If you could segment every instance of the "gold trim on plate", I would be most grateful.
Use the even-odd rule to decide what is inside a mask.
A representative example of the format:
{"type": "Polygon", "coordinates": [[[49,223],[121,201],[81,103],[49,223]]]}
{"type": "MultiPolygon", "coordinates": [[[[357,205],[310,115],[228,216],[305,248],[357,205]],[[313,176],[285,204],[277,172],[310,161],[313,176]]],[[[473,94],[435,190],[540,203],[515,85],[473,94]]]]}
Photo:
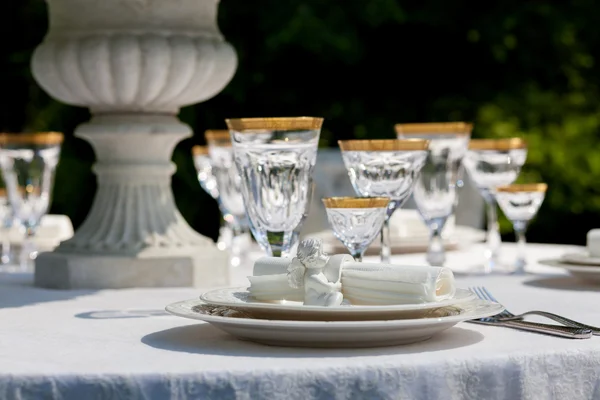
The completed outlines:
{"type": "Polygon", "coordinates": [[[512,193],[523,192],[546,192],[548,185],[545,183],[532,183],[528,184],[514,184],[501,186],[494,189],[498,192],[512,193]]]}
{"type": "Polygon", "coordinates": [[[208,155],[209,153],[208,148],[209,147],[205,146],[196,145],[192,147],[192,153],[194,156],[201,155],[208,155]]]}
{"type": "Polygon", "coordinates": [[[58,145],[62,144],[64,137],[62,133],[56,132],[37,132],[33,133],[0,133],[0,145],[14,144],[37,145],[58,145]]]}
{"type": "Polygon", "coordinates": [[[507,138],[503,139],[471,139],[469,143],[469,150],[505,150],[522,149],[527,148],[527,144],[525,140],[520,138],[507,138]]]}
{"type": "Polygon", "coordinates": [[[397,124],[394,126],[397,134],[429,134],[433,133],[438,134],[462,134],[466,135],[470,134],[473,128],[473,124],[465,122],[448,122],[444,123],[409,123],[397,124]]]}
{"type": "Polygon", "coordinates": [[[308,130],[316,130],[321,129],[322,125],[324,119],[319,117],[274,117],[272,118],[250,118],[226,119],[225,121],[229,129],[239,132],[254,130],[272,130],[285,131],[308,130]]]}
{"type": "Polygon", "coordinates": [[[328,198],[323,198],[322,200],[326,208],[380,208],[387,207],[390,201],[390,198],[382,197],[330,197],[328,198]]]}
{"type": "Polygon", "coordinates": [[[429,146],[430,141],[421,139],[386,139],[382,140],[339,140],[338,145],[342,151],[397,151],[420,150],[427,150],[429,146]]]}

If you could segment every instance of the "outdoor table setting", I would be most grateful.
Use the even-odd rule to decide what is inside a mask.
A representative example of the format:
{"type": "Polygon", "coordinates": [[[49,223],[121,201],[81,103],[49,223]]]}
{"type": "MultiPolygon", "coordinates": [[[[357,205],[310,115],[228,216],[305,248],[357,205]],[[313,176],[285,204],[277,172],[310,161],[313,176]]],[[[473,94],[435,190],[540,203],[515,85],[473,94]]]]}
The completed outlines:
{"type": "MultiPolygon", "coordinates": [[[[218,202],[224,222],[217,245],[228,257],[227,274],[228,284],[191,287],[82,287],[71,291],[33,286],[39,276],[26,261],[6,269],[0,277],[0,398],[90,398],[101,392],[103,398],[423,398],[600,398],[600,346],[596,304],[600,301],[600,232],[589,231],[586,247],[525,243],[526,228],[552,189],[542,182],[515,183],[527,158],[527,142],[521,138],[471,139],[472,124],[463,122],[396,124],[397,139],[339,141],[339,148],[356,196],[314,198],[313,174],[323,119],[314,117],[227,119],[228,130],[208,130],[205,135],[207,146],[191,150],[200,185],[218,202]],[[487,203],[488,229],[448,250],[449,237],[463,230],[443,231],[451,220],[467,173],[487,203]],[[426,238],[418,252],[396,251],[398,239],[393,217],[412,195],[426,238]],[[302,229],[315,201],[322,201],[331,231],[302,235],[302,229]],[[514,226],[517,244],[501,243],[496,210],[500,208],[514,226]],[[380,256],[366,253],[375,246],[380,256]]],[[[11,212],[25,222],[27,238],[35,233],[47,209],[62,135],[42,133],[0,139],[0,160],[11,212]]],[[[126,229],[112,239],[125,240],[126,229]]],[[[28,252],[25,259],[37,257],[28,252]]]]}

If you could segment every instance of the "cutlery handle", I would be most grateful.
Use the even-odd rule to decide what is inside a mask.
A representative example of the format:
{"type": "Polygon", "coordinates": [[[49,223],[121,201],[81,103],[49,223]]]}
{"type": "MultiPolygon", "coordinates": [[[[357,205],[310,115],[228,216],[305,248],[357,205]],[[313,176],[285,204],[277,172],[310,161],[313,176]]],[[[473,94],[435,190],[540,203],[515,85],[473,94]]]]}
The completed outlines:
{"type": "Polygon", "coordinates": [[[499,321],[490,324],[497,324],[501,326],[511,327],[516,329],[562,337],[576,339],[586,339],[592,337],[592,331],[588,329],[553,325],[543,324],[526,321],[499,321]]]}
{"type": "MultiPolygon", "coordinates": [[[[566,326],[577,328],[582,328],[591,330],[593,335],[600,335],[600,328],[584,324],[564,317],[559,315],[548,312],[542,311],[529,311],[518,315],[519,319],[526,315],[536,315],[545,317],[553,320],[566,326]]],[[[499,320],[506,321],[511,320],[511,318],[499,318],[499,320]]]]}

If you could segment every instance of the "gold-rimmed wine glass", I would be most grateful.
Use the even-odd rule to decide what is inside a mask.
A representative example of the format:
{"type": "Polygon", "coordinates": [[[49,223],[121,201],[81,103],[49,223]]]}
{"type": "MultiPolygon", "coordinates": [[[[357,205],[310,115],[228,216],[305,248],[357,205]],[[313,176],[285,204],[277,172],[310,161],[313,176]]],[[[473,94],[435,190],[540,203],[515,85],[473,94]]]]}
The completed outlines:
{"type": "Polygon", "coordinates": [[[328,220],[337,239],[341,241],[356,261],[361,262],[365,251],[372,242],[380,233],[384,222],[386,218],[386,212],[390,199],[383,197],[367,198],[369,197],[330,197],[321,199],[325,206],[328,220]]]}
{"type": "Polygon", "coordinates": [[[543,202],[547,191],[547,184],[543,183],[533,183],[529,184],[516,184],[501,186],[495,188],[497,202],[507,218],[512,222],[517,241],[517,255],[514,273],[522,274],[526,265],[526,239],[525,235],[528,224],[534,218],[543,202]]]}
{"type": "Polygon", "coordinates": [[[0,166],[6,186],[9,200],[14,212],[15,217],[25,229],[25,237],[21,254],[21,269],[29,269],[29,262],[37,257],[37,251],[32,241],[42,217],[49,209],[54,182],[55,171],[58,163],[64,134],[55,132],[41,132],[39,133],[6,133],[0,134],[0,166]]]}
{"type": "Polygon", "coordinates": [[[387,140],[342,140],[338,142],[351,183],[358,195],[364,197],[386,197],[390,198],[383,227],[381,231],[381,262],[390,263],[391,247],[389,232],[389,220],[394,211],[403,205],[410,195],[420,171],[426,160],[429,141],[420,139],[409,139],[401,140],[395,139],[387,140]]]}
{"type": "Polygon", "coordinates": [[[508,138],[504,139],[472,139],[469,144],[469,150],[462,161],[471,179],[478,188],[487,205],[487,247],[485,254],[486,261],[483,273],[491,273],[494,267],[498,263],[501,241],[498,225],[497,214],[497,204],[495,194],[495,188],[511,184],[516,180],[527,157],[527,144],[522,138],[508,138]]]}
{"type": "Polygon", "coordinates": [[[260,246],[269,256],[287,256],[298,238],[297,231],[302,223],[310,195],[309,186],[316,161],[317,149],[323,118],[313,117],[281,117],[277,118],[246,118],[226,120],[231,136],[235,160],[241,180],[241,189],[252,233],[260,246]]]}
{"type": "Polygon", "coordinates": [[[430,232],[430,238],[426,258],[429,264],[433,266],[442,266],[445,262],[445,253],[442,236],[442,231],[448,218],[452,215],[458,199],[457,186],[463,158],[467,151],[472,129],[472,124],[463,122],[449,122],[447,123],[422,123],[396,124],[395,129],[399,139],[423,139],[430,140],[426,164],[421,171],[413,192],[413,197],[420,215],[430,232]]]}

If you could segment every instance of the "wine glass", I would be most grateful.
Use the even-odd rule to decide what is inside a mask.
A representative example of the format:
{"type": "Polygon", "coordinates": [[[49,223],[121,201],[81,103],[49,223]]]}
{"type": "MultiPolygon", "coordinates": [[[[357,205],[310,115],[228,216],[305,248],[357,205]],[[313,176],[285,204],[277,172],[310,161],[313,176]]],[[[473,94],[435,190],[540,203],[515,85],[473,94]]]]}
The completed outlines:
{"type": "Polygon", "coordinates": [[[331,197],[322,199],[326,209],[328,220],[333,230],[334,234],[344,245],[357,262],[361,262],[365,251],[381,231],[384,222],[386,218],[386,212],[390,199],[382,197],[373,198],[363,197],[331,197]]]}
{"type": "Polygon", "coordinates": [[[447,220],[452,214],[457,203],[457,183],[459,172],[463,158],[467,151],[472,128],[472,124],[461,122],[452,122],[450,123],[432,123],[398,124],[394,126],[399,139],[425,139],[430,141],[426,164],[421,171],[414,188],[413,195],[419,214],[430,231],[430,239],[426,257],[428,263],[433,266],[442,266],[445,261],[445,252],[441,233],[447,220]]]}
{"type": "Polygon", "coordinates": [[[547,184],[543,183],[536,183],[534,184],[516,184],[498,187],[495,189],[497,202],[507,218],[512,222],[517,240],[517,256],[514,273],[518,274],[522,274],[526,265],[526,241],[525,234],[528,223],[534,218],[544,200],[547,189],[547,184]]]}
{"type": "Polygon", "coordinates": [[[217,248],[221,250],[226,250],[230,245],[233,234],[227,222],[231,217],[223,212],[219,198],[219,194],[216,179],[212,172],[212,166],[208,146],[203,146],[197,145],[192,148],[193,161],[197,172],[198,181],[205,192],[206,192],[217,201],[223,218],[226,223],[222,225],[219,231],[219,236],[217,240],[217,248]]]}
{"type": "Polygon", "coordinates": [[[497,205],[494,191],[496,187],[508,185],[516,180],[527,157],[527,144],[523,139],[517,138],[507,139],[472,139],[469,144],[469,150],[463,160],[463,164],[472,180],[479,190],[487,205],[487,247],[485,254],[486,261],[483,273],[491,273],[499,258],[499,249],[501,242],[497,218],[497,205]]]}
{"type": "Polygon", "coordinates": [[[231,135],[235,161],[242,180],[241,189],[252,233],[260,246],[270,256],[288,256],[298,237],[295,233],[302,223],[308,203],[312,173],[316,162],[317,148],[323,119],[312,117],[284,117],[280,118],[258,118],[226,119],[231,135]]]}
{"type": "Polygon", "coordinates": [[[245,251],[251,243],[243,198],[241,192],[241,179],[237,171],[234,160],[230,134],[228,130],[206,130],[205,136],[208,146],[211,168],[211,175],[215,178],[219,205],[225,221],[231,231],[231,238],[229,243],[230,259],[230,266],[235,267],[240,266],[245,251]]]}
{"type": "Polygon", "coordinates": [[[358,195],[364,197],[389,197],[390,201],[387,208],[386,217],[381,233],[381,261],[389,264],[391,253],[389,230],[389,220],[394,211],[403,205],[410,195],[418,175],[426,160],[429,141],[418,139],[407,139],[405,140],[353,140],[337,141],[342,152],[342,157],[350,178],[351,183],[358,195]]]}
{"type": "Polygon", "coordinates": [[[14,268],[11,265],[11,229],[13,228],[14,216],[13,210],[8,199],[7,193],[5,188],[0,188],[0,236],[1,234],[0,242],[2,247],[0,257],[0,271],[10,271],[14,268]]]}
{"type": "Polygon", "coordinates": [[[26,270],[30,269],[30,261],[37,257],[37,251],[32,241],[40,222],[42,216],[46,214],[50,204],[55,172],[59,159],[63,135],[55,132],[31,133],[5,134],[0,135],[0,165],[6,186],[9,200],[14,212],[15,218],[24,226],[25,234],[20,263],[21,269],[26,270]]]}

